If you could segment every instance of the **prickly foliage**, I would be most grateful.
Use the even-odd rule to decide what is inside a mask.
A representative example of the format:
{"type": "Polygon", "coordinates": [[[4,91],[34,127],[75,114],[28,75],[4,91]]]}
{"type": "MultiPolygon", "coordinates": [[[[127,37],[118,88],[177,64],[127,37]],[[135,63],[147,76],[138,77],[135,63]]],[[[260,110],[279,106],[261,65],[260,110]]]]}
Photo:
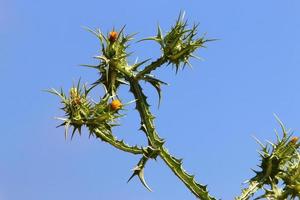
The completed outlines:
{"type": "Polygon", "coordinates": [[[68,129],[73,126],[72,137],[73,137],[77,130],[80,135],[83,126],[88,127],[90,136],[95,136],[121,150],[135,154],[143,154],[143,148],[136,146],[131,146],[127,144],[123,141],[117,140],[115,136],[112,133],[112,127],[117,125],[116,121],[121,115],[117,112],[111,109],[108,96],[102,99],[98,102],[94,102],[90,100],[87,95],[92,88],[86,89],[88,88],[84,85],[80,88],[80,82],[78,82],[77,87],[72,87],[70,90],[69,95],[66,95],[62,90],[59,92],[54,89],[48,91],[60,97],[63,105],[62,109],[65,113],[65,118],[57,118],[64,121],[58,126],[65,126],[65,136],[67,139],[68,129]]]}
{"type": "Polygon", "coordinates": [[[198,198],[204,200],[217,200],[209,194],[207,186],[199,183],[195,180],[195,176],[186,172],[183,168],[183,163],[182,159],[179,159],[169,154],[168,150],[164,147],[162,147],[160,151],[160,155],[161,157],[164,161],[171,169],[176,176],[185,184],[187,188],[189,188],[192,193],[198,198]]]}
{"type": "Polygon", "coordinates": [[[126,83],[126,78],[132,71],[130,67],[127,62],[127,57],[130,55],[126,51],[129,46],[128,42],[133,39],[133,35],[129,35],[125,36],[124,31],[123,33],[125,27],[123,27],[118,34],[115,40],[110,40],[109,36],[105,36],[99,29],[94,31],[95,30],[87,29],[95,35],[96,35],[100,42],[101,46],[101,54],[93,58],[99,59],[99,65],[94,66],[90,65],[82,65],[85,66],[95,68],[99,71],[100,77],[94,84],[103,84],[106,88],[109,94],[113,96],[115,95],[118,88],[120,84],[126,83]]]}
{"type": "Polygon", "coordinates": [[[58,126],[65,126],[65,137],[67,137],[69,127],[71,126],[73,127],[72,138],[74,134],[77,129],[81,134],[81,127],[86,124],[87,120],[91,114],[91,110],[92,106],[91,102],[89,101],[87,97],[88,93],[88,90],[85,85],[82,87],[80,87],[80,80],[75,88],[74,85],[70,90],[68,95],[65,94],[61,88],[60,92],[54,89],[48,91],[60,97],[63,107],[61,108],[65,113],[65,118],[58,118],[64,121],[63,122],[63,123],[58,126]]]}
{"type": "Polygon", "coordinates": [[[195,38],[197,34],[198,25],[194,25],[190,28],[188,27],[187,20],[184,20],[184,13],[180,14],[175,24],[168,33],[164,36],[160,26],[158,26],[157,35],[154,37],[149,37],[142,40],[153,40],[159,43],[160,46],[163,53],[163,57],[168,64],[172,64],[176,68],[176,72],[179,70],[180,66],[186,67],[185,66],[190,64],[189,59],[192,57],[197,57],[192,54],[196,51],[195,50],[201,47],[204,47],[204,43],[211,41],[204,38],[205,37],[195,38]]]}
{"type": "Polygon", "coordinates": [[[281,200],[289,198],[289,199],[293,199],[300,196],[300,181],[299,177],[300,165],[300,159],[298,137],[292,137],[280,120],[276,117],[281,127],[282,137],[281,137],[276,133],[277,137],[277,141],[275,143],[269,142],[265,145],[258,141],[262,148],[259,154],[260,154],[261,162],[259,166],[260,170],[255,171],[255,176],[248,181],[249,187],[243,190],[242,195],[235,199],[249,199],[257,191],[261,189],[264,191],[264,194],[255,199],[276,199],[281,200]]]}
{"type": "MultiPolygon", "coordinates": [[[[166,34],[158,27],[157,36],[142,40],[153,40],[159,43],[163,55],[147,64],[152,58],[129,65],[128,60],[129,55],[128,51],[129,41],[133,39],[133,35],[124,35],[124,26],[119,32],[113,30],[106,35],[99,30],[87,29],[94,34],[100,40],[100,54],[94,57],[100,61],[97,66],[84,65],[97,69],[99,73],[99,79],[89,87],[79,83],[71,88],[68,95],[63,90],[57,91],[53,89],[48,91],[60,97],[63,106],[62,110],[65,114],[65,118],[58,118],[64,121],[60,126],[65,126],[65,134],[67,138],[68,128],[73,128],[72,138],[76,132],[81,133],[82,127],[86,127],[89,132],[90,136],[94,136],[122,151],[141,156],[128,181],[137,176],[144,186],[151,191],[144,178],[145,168],[149,160],[160,157],[164,162],[182,182],[199,200],[215,200],[208,192],[207,186],[196,182],[195,177],[184,170],[182,160],[170,154],[165,146],[165,140],[160,137],[155,127],[154,119],[147,98],[140,81],[145,81],[155,88],[158,94],[160,103],[162,88],[166,83],[154,76],[153,71],[166,64],[171,64],[176,67],[176,73],[179,68],[188,64],[191,57],[197,57],[192,54],[210,40],[197,36],[198,24],[188,28],[187,21],[183,21],[183,14],[180,14],[175,24],[166,34]],[[118,89],[121,84],[128,85],[130,90],[134,97],[133,101],[136,105],[136,109],[140,117],[140,130],[144,132],[148,145],[145,147],[128,145],[125,141],[117,139],[113,133],[113,127],[118,125],[117,119],[125,115],[121,114],[124,107],[119,97],[118,89]],[[99,84],[103,85],[105,90],[99,101],[92,101],[88,95],[99,84]]],[[[298,137],[291,136],[279,120],[283,134],[282,138],[277,135],[277,142],[264,145],[260,143],[262,148],[260,154],[261,162],[255,176],[248,181],[248,185],[236,199],[241,200],[249,199],[259,190],[264,193],[256,199],[266,198],[271,200],[275,199],[279,200],[300,198],[300,162],[298,137]]]]}

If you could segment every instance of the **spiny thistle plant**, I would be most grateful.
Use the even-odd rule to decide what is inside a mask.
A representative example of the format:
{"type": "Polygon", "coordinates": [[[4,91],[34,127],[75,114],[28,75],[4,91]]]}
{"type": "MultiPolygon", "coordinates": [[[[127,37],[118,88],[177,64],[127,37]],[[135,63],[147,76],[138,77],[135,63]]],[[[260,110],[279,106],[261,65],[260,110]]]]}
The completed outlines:
{"type": "Polygon", "coordinates": [[[300,195],[300,161],[299,146],[298,137],[292,137],[292,134],[288,131],[280,120],[275,116],[281,127],[282,137],[275,131],[277,138],[277,142],[273,143],[269,141],[267,145],[262,144],[259,140],[256,139],[258,143],[261,147],[261,151],[259,152],[261,159],[261,164],[259,165],[260,171],[252,170],[256,173],[254,177],[247,181],[248,184],[248,188],[245,188],[240,196],[235,199],[239,200],[243,200],[248,199],[252,196],[259,190],[262,190],[263,194],[254,199],[286,200],[284,199],[299,199],[300,195]]]}
{"type": "MultiPolygon", "coordinates": [[[[151,191],[144,178],[144,169],[149,159],[160,157],[173,172],[198,199],[207,200],[216,200],[209,192],[206,185],[198,183],[193,176],[185,171],[182,166],[182,160],[170,154],[164,144],[165,142],[157,132],[154,123],[155,118],[150,110],[146,95],[140,82],[145,81],[151,84],[161,97],[161,86],[166,83],[155,77],[152,72],[163,65],[173,66],[177,72],[190,64],[190,58],[197,58],[194,54],[197,49],[203,48],[206,43],[212,40],[197,36],[198,24],[190,27],[180,14],[174,26],[164,34],[159,25],[156,36],[143,39],[139,41],[152,40],[160,45],[161,56],[154,61],[146,60],[133,64],[127,63],[130,55],[127,51],[128,46],[134,35],[126,35],[123,27],[120,31],[113,30],[106,35],[99,30],[87,29],[101,41],[101,54],[94,57],[100,61],[97,66],[84,65],[96,69],[99,73],[99,79],[89,86],[79,83],[70,89],[68,95],[62,90],[58,91],[54,89],[48,91],[60,97],[65,117],[60,119],[64,122],[58,126],[65,126],[65,137],[68,137],[68,129],[72,128],[71,138],[77,132],[81,134],[82,127],[86,127],[90,135],[100,139],[118,149],[133,154],[140,155],[140,159],[134,168],[133,173],[129,180],[136,176],[147,189],[151,191]],[[113,133],[113,127],[118,125],[118,118],[123,117],[124,107],[128,104],[123,104],[118,92],[120,85],[127,85],[134,97],[133,101],[140,116],[140,130],[144,132],[147,142],[147,146],[132,146],[123,141],[116,138],[113,133]],[[105,92],[98,102],[90,99],[89,94],[98,84],[104,86],[105,92]]],[[[287,131],[281,121],[277,118],[282,130],[282,137],[277,133],[277,139],[275,143],[269,142],[265,145],[258,141],[261,146],[260,156],[261,160],[260,171],[255,171],[255,176],[248,181],[248,187],[243,190],[240,196],[236,197],[236,200],[244,200],[252,198],[258,191],[261,195],[254,198],[259,199],[263,198],[273,200],[295,199],[300,197],[300,159],[298,138],[287,131]]]]}

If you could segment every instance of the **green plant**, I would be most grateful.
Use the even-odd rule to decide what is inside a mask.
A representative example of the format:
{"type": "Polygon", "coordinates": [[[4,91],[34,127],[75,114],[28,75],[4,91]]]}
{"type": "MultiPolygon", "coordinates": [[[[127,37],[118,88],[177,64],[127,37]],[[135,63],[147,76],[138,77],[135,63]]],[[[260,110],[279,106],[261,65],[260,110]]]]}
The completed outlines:
{"type": "Polygon", "coordinates": [[[281,138],[277,132],[275,132],[278,140],[274,143],[270,142],[266,145],[262,144],[259,140],[256,139],[260,145],[262,149],[259,153],[261,158],[260,171],[255,171],[255,176],[248,181],[248,188],[244,189],[239,197],[235,198],[238,200],[243,200],[248,199],[255,193],[262,188],[264,194],[254,199],[263,199],[263,198],[272,200],[274,199],[279,200],[300,198],[300,159],[298,137],[292,137],[292,134],[288,131],[276,115],[276,118],[279,123],[280,124],[283,136],[281,138]]]}
{"type": "MultiPolygon", "coordinates": [[[[198,48],[203,48],[206,43],[213,40],[206,39],[203,37],[197,37],[197,32],[198,24],[188,28],[187,22],[183,20],[183,15],[180,15],[177,20],[174,26],[164,35],[160,27],[158,25],[157,35],[153,37],[147,38],[139,41],[151,40],[159,44],[162,52],[161,56],[155,60],[149,63],[150,59],[138,63],[130,64],[126,61],[129,56],[127,52],[129,41],[133,39],[133,35],[125,35],[124,31],[124,27],[118,32],[114,30],[106,35],[99,30],[88,30],[96,36],[101,42],[101,55],[94,57],[100,61],[97,66],[84,65],[96,69],[100,75],[98,80],[89,87],[84,84],[82,86],[79,81],[77,86],[73,86],[69,91],[69,95],[65,94],[63,90],[59,91],[52,89],[50,92],[60,97],[63,105],[62,109],[65,113],[65,118],[58,118],[64,121],[60,126],[65,126],[65,136],[67,137],[69,127],[73,128],[71,138],[78,131],[80,135],[83,126],[89,130],[89,134],[98,138],[123,151],[134,154],[138,154],[141,157],[128,181],[137,176],[145,187],[151,191],[144,178],[144,169],[149,159],[155,159],[159,156],[173,172],[198,199],[211,200],[216,199],[209,194],[206,186],[196,182],[194,176],[186,172],[182,166],[182,160],[170,154],[164,144],[164,140],[158,135],[154,123],[154,117],[151,112],[146,96],[140,83],[141,80],[149,83],[157,90],[160,101],[161,91],[161,85],[167,84],[155,77],[152,72],[163,65],[170,65],[174,67],[177,73],[179,69],[191,64],[189,62],[190,58],[198,58],[193,54],[198,48]],[[141,123],[140,130],[144,132],[148,145],[144,147],[138,146],[132,146],[116,138],[112,131],[114,126],[118,125],[117,119],[124,116],[121,114],[122,108],[127,106],[122,104],[118,92],[119,86],[123,84],[128,86],[135,99],[132,103],[136,103],[136,109],[140,115],[141,123]],[[105,89],[105,93],[99,102],[92,101],[88,96],[90,91],[99,85],[103,85],[105,89]]],[[[254,193],[261,189],[264,190],[264,194],[257,198],[278,199],[283,199],[299,197],[300,191],[299,144],[296,137],[292,138],[281,122],[278,120],[282,128],[283,135],[282,139],[278,136],[277,142],[264,145],[259,142],[262,146],[261,157],[261,169],[248,183],[248,188],[244,189],[241,195],[235,199],[242,200],[249,199],[254,193]],[[280,188],[279,183],[284,185],[280,188]]]]}

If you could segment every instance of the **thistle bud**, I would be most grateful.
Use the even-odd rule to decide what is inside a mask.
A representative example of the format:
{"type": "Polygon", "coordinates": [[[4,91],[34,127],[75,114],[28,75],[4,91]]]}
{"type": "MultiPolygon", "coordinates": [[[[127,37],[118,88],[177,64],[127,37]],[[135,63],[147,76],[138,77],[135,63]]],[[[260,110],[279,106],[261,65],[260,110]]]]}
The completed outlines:
{"type": "Polygon", "coordinates": [[[112,30],[109,34],[109,37],[108,38],[110,42],[115,42],[117,40],[118,34],[117,32],[113,31],[112,30]]]}
{"type": "Polygon", "coordinates": [[[71,101],[74,105],[78,105],[81,104],[81,98],[79,93],[78,92],[77,88],[73,87],[70,89],[70,95],[71,101]]]}
{"type": "Polygon", "coordinates": [[[122,104],[119,100],[113,100],[110,105],[111,109],[114,111],[116,111],[122,108],[123,105],[122,104]]]}
{"type": "Polygon", "coordinates": [[[70,89],[70,96],[71,98],[75,98],[78,97],[78,93],[77,88],[73,87],[70,89]]]}
{"type": "Polygon", "coordinates": [[[290,143],[294,144],[294,146],[297,142],[299,138],[295,136],[291,138],[290,143]]]}

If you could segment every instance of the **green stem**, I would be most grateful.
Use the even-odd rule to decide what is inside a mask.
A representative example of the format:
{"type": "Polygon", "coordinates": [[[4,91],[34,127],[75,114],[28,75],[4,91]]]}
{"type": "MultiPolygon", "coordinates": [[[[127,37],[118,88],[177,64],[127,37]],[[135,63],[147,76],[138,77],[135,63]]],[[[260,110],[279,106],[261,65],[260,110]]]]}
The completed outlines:
{"type": "Polygon", "coordinates": [[[137,98],[136,104],[136,108],[138,111],[140,115],[141,121],[141,128],[145,133],[148,139],[148,143],[155,149],[159,148],[164,143],[163,139],[160,138],[156,132],[153,121],[154,117],[151,113],[149,107],[149,105],[146,100],[147,97],[144,94],[141,87],[138,82],[138,80],[134,78],[130,78],[129,80],[130,84],[130,90],[133,94],[135,98],[136,100],[137,98]]]}
{"type": "Polygon", "coordinates": [[[147,66],[140,72],[136,75],[136,79],[141,79],[144,75],[148,74],[152,71],[156,69],[158,67],[162,65],[167,62],[167,59],[165,57],[162,57],[158,58],[158,59],[147,66]]]}
{"type": "Polygon", "coordinates": [[[92,132],[99,138],[104,141],[110,144],[120,150],[134,154],[143,154],[143,149],[138,147],[139,146],[131,146],[127,144],[122,140],[121,141],[116,139],[112,134],[106,134],[100,131],[98,130],[100,129],[94,129],[92,132]]]}
{"type": "Polygon", "coordinates": [[[196,182],[194,178],[194,175],[189,174],[183,169],[182,164],[182,160],[176,158],[168,153],[168,151],[165,147],[161,147],[163,148],[160,148],[160,152],[159,155],[173,172],[186,186],[196,197],[202,200],[215,200],[215,198],[210,196],[208,192],[207,187],[196,182]]]}
{"type": "Polygon", "coordinates": [[[138,80],[134,78],[129,79],[131,89],[130,89],[133,94],[137,100],[136,103],[136,108],[140,115],[142,127],[141,128],[145,133],[148,139],[149,145],[160,152],[158,154],[164,161],[167,165],[173,172],[186,186],[194,195],[200,199],[205,200],[215,200],[215,198],[211,197],[208,192],[206,186],[200,184],[195,181],[194,176],[187,173],[182,167],[182,161],[169,154],[167,150],[163,145],[164,143],[163,139],[160,138],[157,133],[153,122],[154,118],[149,109],[149,105],[140,85],[139,86],[138,80]]]}
{"type": "Polygon", "coordinates": [[[240,196],[235,198],[237,200],[248,200],[255,192],[261,188],[262,184],[260,182],[256,181],[250,181],[248,188],[247,188],[243,190],[241,195],[240,196]]]}
{"type": "Polygon", "coordinates": [[[126,69],[126,66],[116,66],[116,70],[117,70],[125,76],[128,77],[132,77],[133,75],[133,74],[130,70],[126,69]]]}

